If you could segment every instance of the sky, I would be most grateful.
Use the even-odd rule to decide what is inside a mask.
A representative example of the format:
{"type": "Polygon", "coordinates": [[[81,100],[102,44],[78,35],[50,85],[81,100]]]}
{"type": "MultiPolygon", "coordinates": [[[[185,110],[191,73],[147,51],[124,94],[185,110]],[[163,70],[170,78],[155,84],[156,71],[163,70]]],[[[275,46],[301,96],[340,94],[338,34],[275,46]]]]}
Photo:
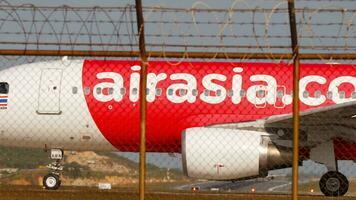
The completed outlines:
{"type": "MultiPolygon", "coordinates": [[[[287,13],[280,13],[275,11],[257,12],[212,13],[202,12],[155,12],[151,10],[144,13],[146,22],[145,26],[147,51],[159,51],[172,50],[181,51],[246,52],[270,52],[281,53],[290,52],[290,33],[287,13]],[[211,45],[220,46],[210,48],[196,47],[198,45],[211,45]],[[166,46],[169,44],[188,45],[188,47],[166,46]],[[167,21],[180,23],[163,23],[167,21]],[[276,48],[281,45],[287,48],[276,48]],[[197,22],[195,23],[184,23],[182,22],[197,22]]],[[[76,12],[70,10],[64,14],[62,10],[53,11],[37,10],[35,15],[32,9],[25,11],[18,10],[12,17],[20,16],[22,23],[12,22],[5,22],[6,31],[18,33],[25,30],[27,34],[17,34],[16,37],[21,41],[30,41],[34,43],[41,41],[76,43],[84,42],[121,44],[117,46],[91,47],[77,45],[69,46],[27,45],[27,48],[43,49],[48,48],[72,49],[115,50],[137,50],[137,38],[128,36],[137,33],[136,24],[121,23],[117,20],[135,20],[135,16],[127,13],[97,9],[95,12],[76,12]],[[32,18],[39,20],[48,20],[52,23],[37,23],[35,27],[28,20],[32,18]],[[82,21],[81,23],[73,22],[64,24],[57,20],[66,17],[67,20],[82,21]],[[99,22],[100,20],[109,21],[113,20],[115,24],[111,24],[107,22],[99,22]],[[125,44],[135,44],[130,46],[122,46],[125,44]],[[51,35],[47,32],[57,32],[51,35]]],[[[310,53],[318,52],[333,53],[356,50],[355,29],[352,25],[355,17],[351,12],[325,12],[317,11],[315,12],[304,12],[297,15],[299,42],[302,46],[309,46],[309,48],[301,48],[301,52],[310,53]],[[330,49],[325,46],[340,46],[346,48],[330,49]],[[322,50],[316,46],[323,46],[322,50]]],[[[198,1],[185,0],[177,1],[144,0],[142,5],[153,7],[197,8],[248,9],[253,8],[257,10],[264,8],[272,9],[287,8],[286,2],[279,0],[256,0],[252,1],[242,0],[224,0],[216,1],[212,0],[198,1]]],[[[12,5],[32,4],[36,6],[63,6],[78,7],[82,6],[89,7],[96,6],[108,8],[134,5],[134,1],[115,1],[111,0],[101,1],[74,1],[70,0],[56,1],[29,0],[25,1],[11,0],[12,5]]],[[[327,0],[319,1],[301,0],[296,2],[296,8],[309,8],[326,9],[331,8],[350,9],[355,9],[356,5],[349,1],[331,1],[327,0]]],[[[4,30],[0,26],[0,33],[4,39],[12,40],[15,34],[1,34],[4,30]]],[[[8,18],[8,13],[0,11],[0,18],[8,18]]],[[[10,47],[23,49],[24,45],[13,45],[10,47]]],[[[3,5],[7,5],[6,1],[0,1],[3,5]]]]}

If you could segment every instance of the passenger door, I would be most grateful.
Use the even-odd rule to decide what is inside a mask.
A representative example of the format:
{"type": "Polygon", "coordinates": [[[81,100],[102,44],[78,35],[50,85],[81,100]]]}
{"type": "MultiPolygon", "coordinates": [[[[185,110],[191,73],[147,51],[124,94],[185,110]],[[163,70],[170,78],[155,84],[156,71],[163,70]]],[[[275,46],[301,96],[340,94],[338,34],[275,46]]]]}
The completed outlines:
{"type": "Polygon", "coordinates": [[[39,93],[37,114],[59,114],[61,113],[60,106],[60,96],[62,73],[63,69],[42,69],[41,76],[39,93]]]}

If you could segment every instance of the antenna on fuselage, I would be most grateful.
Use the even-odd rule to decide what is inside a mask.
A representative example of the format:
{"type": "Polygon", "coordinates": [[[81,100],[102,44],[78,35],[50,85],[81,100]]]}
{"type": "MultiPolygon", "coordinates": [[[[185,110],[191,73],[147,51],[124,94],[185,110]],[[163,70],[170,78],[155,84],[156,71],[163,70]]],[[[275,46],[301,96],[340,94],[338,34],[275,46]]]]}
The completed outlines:
{"type": "Polygon", "coordinates": [[[68,59],[68,56],[63,56],[61,60],[62,65],[66,67],[70,66],[71,62],[72,61],[68,59]]]}
{"type": "Polygon", "coordinates": [[[339,64],[340,64],[340,63],[333,60],[333,58],[330,58],[328,62],[324,63],[327,64],[332,65],[336,64],[334,65],[339,64]]]}
{"type": "Polygon", "coordinates": [[[62,59],[62,61],[68,61],[68,56],[63,56],[62,59]]]}

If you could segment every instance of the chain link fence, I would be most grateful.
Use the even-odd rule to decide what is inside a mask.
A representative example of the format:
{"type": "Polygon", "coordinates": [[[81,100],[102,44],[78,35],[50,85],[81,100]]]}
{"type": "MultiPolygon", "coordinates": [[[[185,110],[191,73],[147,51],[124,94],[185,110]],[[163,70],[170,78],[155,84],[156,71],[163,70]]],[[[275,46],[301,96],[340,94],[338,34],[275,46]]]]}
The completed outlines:
{"type": "MultiPolygon", "coordinates": [[[[190,198],[201,198],[205,195],[213,195],[214,199],[235,198],[239,195],[252,195],[257,199],[264,195],[279,198],[277,194],[291,194],[293,119],[293,59],[287,1],[274,0],[255,1],[192,2],[176,2],[169,5],[152,1],[144,2],[145,35],[148,64],[146,96],[147,104],[146,151],[146,199],[186,198],[191,193],[196,193],[190,198]]],[[[110,6],[45,6],[37,4],[16,4],[0,0],[0,174],[1,194],[12,199],[17,188],[28,191],[25,195],[35,198],[37,193],[53,198],[74,198],[72,191],[79,191],[83,198],[121,198],[138,199],[140,128],[140,69],[139,46],[135,5],[129,4],[110,6]],[[60,193],[47,193],[42,187],[50,190],[59,189],[60,193]],[[105,190],[111,188],[110,192],[98,192],[97,188],[105,190]]],[[[356,148],[354,126],[356,91],[355,50],[356,46],[355,21],[356,7],[352,1],[334,1],[296,0],[296,18],[301,62],[299,87],[300,111],[300,143],[299,193],[306,195],[355,196],[356,148]]]]}

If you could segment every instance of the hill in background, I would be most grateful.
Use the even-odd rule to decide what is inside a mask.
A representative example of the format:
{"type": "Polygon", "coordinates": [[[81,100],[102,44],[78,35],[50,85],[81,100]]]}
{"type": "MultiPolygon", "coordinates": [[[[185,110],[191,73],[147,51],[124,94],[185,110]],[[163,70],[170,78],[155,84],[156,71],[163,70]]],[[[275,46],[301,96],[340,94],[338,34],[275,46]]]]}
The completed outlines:
{"type": "MultiPolygon", "coordinates": [[[[69,152],[65,152],[64,167],[62,182],[63,185],[81,186],[96,186],[101,182],[110,183],[114,186],[119,186],[135,184],[137,185],[139,173],[138,170],[138,163],[114,153],[106,153],[102,152],[98,153],[90,151],[80,152],[69,152]]],[[[0,184],[6,184],[29,185],[41,185],[43,176],[47,174],[48,170],[45,166],[51,162],[49,158],[49,153],[39,149],[32,149],[8,147],[4,147],[0,146],[0,184]]],[[[146,183],[166,183],[183,182],[187,181],[180,170],[159,167],[152,164],[146,164],[147,176],[146,183]]]]}

